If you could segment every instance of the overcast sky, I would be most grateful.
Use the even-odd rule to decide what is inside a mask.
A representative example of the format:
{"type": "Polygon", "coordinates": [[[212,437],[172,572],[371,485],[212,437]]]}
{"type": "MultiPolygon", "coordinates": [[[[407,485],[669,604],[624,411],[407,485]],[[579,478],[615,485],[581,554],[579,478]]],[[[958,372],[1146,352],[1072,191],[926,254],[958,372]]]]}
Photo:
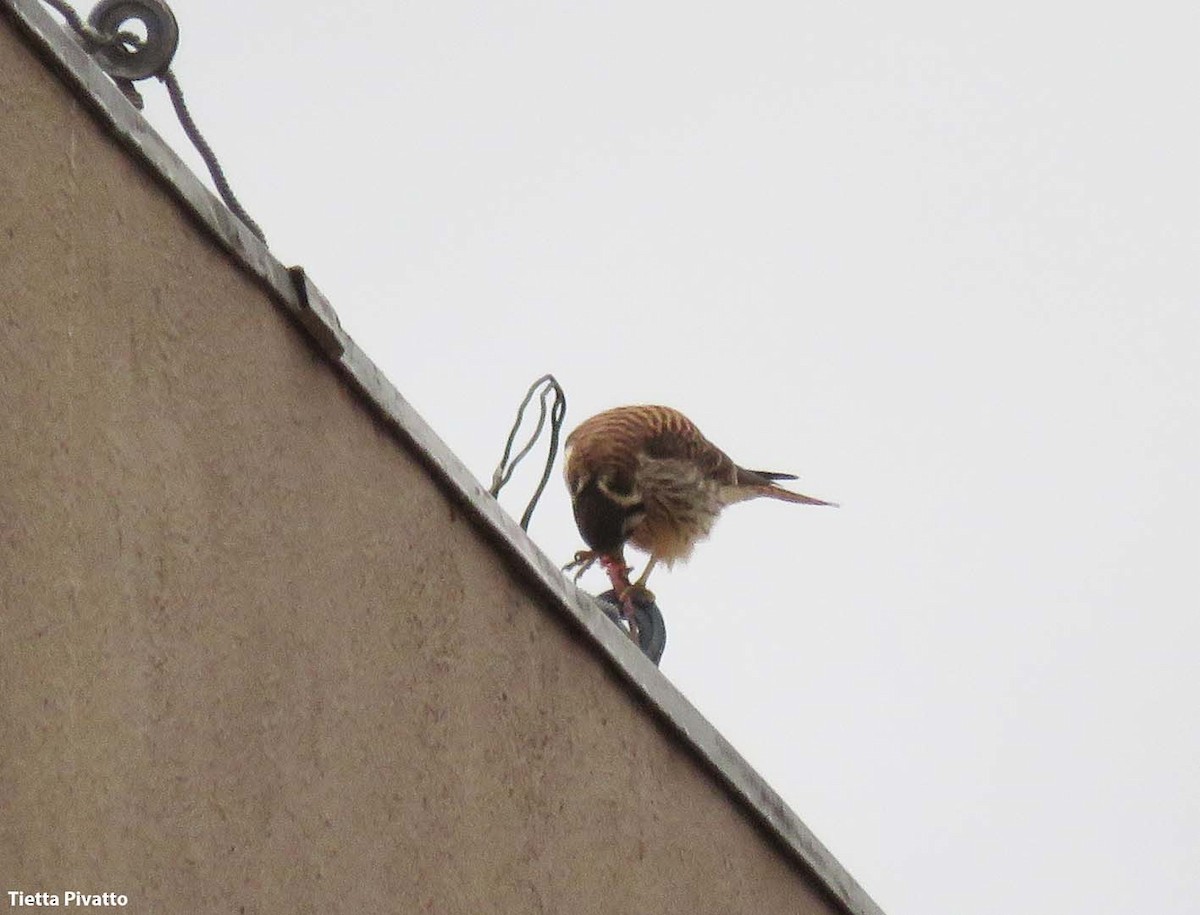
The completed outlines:
{"type": "MultiPolygon", "coordinates": [[[[281,260],[305,266],[357,341],[481,480],[489,480],[519,399],[535,376],[554,371],[569,395],[568,427],[610,405],[655,401],[680,408],[741,464],[800,473],[802,492],[843,503],[838,511],[762,502],[733,507],[689,564],[652,580],[670,630],[662,671],[730,738],[890,915],[1193,912],[1200,895],[1200,613],[1198,168],[1196,6],[1181,2],[747,2],[405,3],[172,0],[183,38],[174,68],[230,179],[281,260]]],[[[560,563],[581,546],[557,473],[530,533],[560,563]]],[[[193,164],[160,85],[145,85],[150,119],[193,164]]],[[[530,466],[502,499],[518,516],[537,475],[530,466]]]]}

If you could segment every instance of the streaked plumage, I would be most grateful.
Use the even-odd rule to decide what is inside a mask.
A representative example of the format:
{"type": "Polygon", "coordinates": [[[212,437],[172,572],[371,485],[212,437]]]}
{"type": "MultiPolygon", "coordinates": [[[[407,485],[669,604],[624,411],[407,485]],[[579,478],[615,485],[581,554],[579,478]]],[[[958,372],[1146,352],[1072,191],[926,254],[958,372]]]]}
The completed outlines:
{"type": "Polygon", "coordinates": [[[702,435],[697,427],[681,413],[666,406],[629,406],[608,410],[583,422],[567,439],[565,450],[565,474],[579,530],[590,550],[577,556],[577,565],[607,558],[606,566],[624,568],[623,547],[626,542],[651,555],[647,570],[636,585],[641,586],[656,561],[670,564],[688,558],[696,544],[708,536],[720,512],[730,504],[758,497],[815,505],[833,505],[780,487],[775,481],[796,478],[790,474],[742,469],[702,435]]]}

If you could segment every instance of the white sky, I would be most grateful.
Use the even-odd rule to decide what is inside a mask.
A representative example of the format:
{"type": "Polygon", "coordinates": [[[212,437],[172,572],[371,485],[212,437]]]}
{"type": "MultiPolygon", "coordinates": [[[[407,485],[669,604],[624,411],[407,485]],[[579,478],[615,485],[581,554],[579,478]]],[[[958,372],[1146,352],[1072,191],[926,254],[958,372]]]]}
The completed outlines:
{"type": "MultiPolygon", "coordinates": [[[[814,4],[776,2],[404,3],[172,0],[183,38],[174,69],[239,194],[284,263],[303,263],[359,343],[482,481],[489,479],[521,394],[537,374],[555,372],[569,394],[568,426],[617,403],[660,402],[681,408],[741,464],[801,473],[803,491],[844,504],[838,511],[760,502],[732,508],[690,564],[652,581],[670,628],[663,670],[766,777],[890,915],[1193,912],[1200,895],[1200,677],[1197,317],[1200,141],[1195,104],[1200,17],[1193,4],[1072,2],[814,4]]],[[[565,562],[580,545],[558,473],[530,531],[552,558],[565,562]]],[[[160,86],[145,84],[150,119],[192,163],[160,86]]],[[[532,459],[502,500],[518,516],[536,477],[532,459]]]]}

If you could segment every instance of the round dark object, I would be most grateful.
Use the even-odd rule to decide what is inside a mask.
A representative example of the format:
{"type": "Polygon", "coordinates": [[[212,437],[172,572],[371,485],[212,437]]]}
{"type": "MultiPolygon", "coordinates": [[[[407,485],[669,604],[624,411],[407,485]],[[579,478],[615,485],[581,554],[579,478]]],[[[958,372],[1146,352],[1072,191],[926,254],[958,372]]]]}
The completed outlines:
{"type": "Polygon", "coordinates": [[[89,26],[104,35],[114,35],[132,20],[142,23],[146,32],[144,43],[132,48],[119,41],[97,48],[94,52],[95,59],[109,75],[119,79],[138,80],[161,74],[168,68],[178,45],[179,34],[177,22],[170,8],[161,0],[101,0],[88,17],[89,26]]]}
{"type": "MultiPolygon", "coordinates": [[[[661,613],[655,602],[642,598],[635,598],[634,602],[636,619],[639,631],[639,648],[657,667],[664,652],[666,641],[665,623],[661,613]]],[[[624,630],[624,619],[616,592],[611,589],[599,595],[602,611],[624,630]]]]}

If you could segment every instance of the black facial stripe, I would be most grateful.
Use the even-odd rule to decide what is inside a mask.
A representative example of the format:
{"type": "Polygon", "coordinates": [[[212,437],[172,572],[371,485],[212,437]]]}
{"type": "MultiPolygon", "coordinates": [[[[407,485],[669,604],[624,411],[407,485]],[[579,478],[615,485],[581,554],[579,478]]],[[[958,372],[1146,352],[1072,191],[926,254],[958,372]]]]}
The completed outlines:
{"type": "Polygon", "coordinates": [[[630,524],[631,519],[639,519],[645,512],[645,504],[641,500],[629,506],[623,506],[615,502],[601,490],[595,481],[589,481],[574,498],[573,505],[577,525],[584,540],[591,549],[600,552],[616,552],[626,540],[631,529],[637,522],[630,524]]]}

